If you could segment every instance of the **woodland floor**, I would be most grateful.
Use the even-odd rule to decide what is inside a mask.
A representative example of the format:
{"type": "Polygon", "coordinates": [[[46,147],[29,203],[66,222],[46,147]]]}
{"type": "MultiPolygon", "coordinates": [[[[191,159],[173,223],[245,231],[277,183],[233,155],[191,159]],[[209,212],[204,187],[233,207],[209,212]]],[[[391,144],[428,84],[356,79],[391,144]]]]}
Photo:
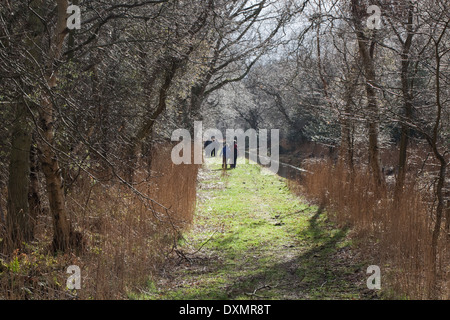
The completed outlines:
{"type": "Polygon", "coordinates": [[[166,264],[142,292],[132,298],[162,300],[205,300],[272,299],[281,300],[304,299],[377,299],[377,293],[367,289],[366,281],[369,276],[366,271],[368,264],[361,258],[348,235],[347,230],[339,229],[329,221],[325,212],[291,192],[287,187],[286,180],[255,164],[243,163],[243,159],[238,159],[237,169],[222,170],[219,158],[207,160],[200,172],[199,178],[197,208],[192,228],[185,233],[177,248],[166,264]]]}

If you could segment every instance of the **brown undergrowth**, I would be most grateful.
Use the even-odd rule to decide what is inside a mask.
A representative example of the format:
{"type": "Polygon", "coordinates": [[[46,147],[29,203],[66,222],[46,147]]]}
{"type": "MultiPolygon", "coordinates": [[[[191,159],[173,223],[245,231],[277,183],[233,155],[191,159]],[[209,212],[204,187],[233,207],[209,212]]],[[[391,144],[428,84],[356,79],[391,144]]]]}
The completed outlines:
{"type": "Polygon", "coordinates": [[[27,244],[22,251],[16,250],[12,256],[0,256],[0,299],[127,299],[127,293],[145,285],[150,280],[155,269],[177,242],[181,231],[191,223],[195,206],[198,165],[183,165],[175,166],[170,160],[171,145],[158,146],[157,152],[152,153],[150,170],[144,163],[135,173],[133,188],[113,179],[104,182],[96,180],[86,174],[80,176],[67,193],[66,202],[73,228],[83,236],[83,245],[81,250],[63,254],[54,254],[49,249],[52,237],[51,219],[45,211],[38,219],[35,232],[36,240],[27,244]],[[68,277],[67,268],[72,265],[79,266],[81,274],[81,290],[68,290],[66,284],[68,277]]]}

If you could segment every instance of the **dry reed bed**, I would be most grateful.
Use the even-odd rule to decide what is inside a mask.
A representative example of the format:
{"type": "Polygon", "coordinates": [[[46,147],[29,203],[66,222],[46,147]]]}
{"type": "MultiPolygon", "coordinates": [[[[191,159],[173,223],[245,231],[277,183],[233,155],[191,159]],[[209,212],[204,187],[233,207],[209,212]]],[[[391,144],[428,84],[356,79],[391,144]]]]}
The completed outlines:
{"type": "Polygon", "coordinates": [[[190,225],[195,208],[198,165],[183,165],[175,166],[170,159],[171,145],[158,146],[158,151],[153,153],[150,170],[144,163],[135,174],[135,184],[134,189],[112,180],[106,183],[96,181],[86,175],[79,178],[67,196],[67,206],[74,228],[83,234],[83,251],[54,255],[48,251],[52,236],[51,222],[48,214],[41,215],[36,230],[36,243],[29,244],[28,249],[16,253],[11,257],[3,257],[0,272],[0,299],[127,299],[127,293],[146,286],[152,275],[176,243],[182,230],[190,225]],[[81,270],[81,290],[71,291],[66,289],[66,281],[69,276],[66,272],[69,265],[78,265],[81,270]]]}
{"type": "Polygon", "coordinates": [[[311,173],[304,175],[300,183],[308,198],[313,199],[328,210],[330,218],[340,225],[351,226],[352,235],[358,242],[372,264],[381,266],[383,286],[383,293],[390,298],[405,297],[415,299],[427,299],[431,297],[438,299],[450,299],[450,236],[442,230],[439,240],[436,275],[432,270],[431,243],[431,237],[434,226],[434,197],[431,191],[413,179],[409,179],[402,196],[396,204],[393,200],[393,190],[377,191],[366,167],[356,167],[352,172],[342,167],[336,166],[333,161],[305,161],[304,167],[311,173]],[[437,289],[430,289],[432,284],[437,282],[437,289]]]}

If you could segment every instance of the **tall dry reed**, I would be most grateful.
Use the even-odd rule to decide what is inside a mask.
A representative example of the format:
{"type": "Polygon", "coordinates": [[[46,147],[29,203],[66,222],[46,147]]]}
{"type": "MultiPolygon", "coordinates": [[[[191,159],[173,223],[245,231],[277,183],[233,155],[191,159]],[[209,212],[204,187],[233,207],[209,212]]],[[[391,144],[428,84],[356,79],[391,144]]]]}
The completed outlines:
{"type": "Polygon", "coordinates": [[[450,299],[450,240],[445,231],[440,233],[438,257],[431,257],[431,237],[434,226],[433,209],[433,201],[434,197],[431,191],[423,188],[418,182],[411,179],[406,185],[403,194],[398,200],[394,202],[393,191],[389,187],[381,192],[372,182],[370,173],[366,167],[358,167],[351,171],[341,166],[337,166],[331,161],[315,161],[305,163],[305,168],[310,173],[303,175],[301,183],[303,192],[309,197],[328,209],[330,218],[340,225],[350,226],[354,239],[359,239],[366,256],[372,263],[381,267],[383,278],[383,293],[392,298],[406,297],[414,299],[426,299],[431,296],[440,299],[450,299]],[[430,282],[436,279],[437,285],[435,292],[430,292],[430,282]],[[433,259],[437,259],[438,265],[436,275],[433,271],[432,264],[433,259]]]}
{"type": "Polygon", "coordinates": [[[44,212],[39,218],[36,229],[36,241],[27,245],[27,249],[15,253],[10,257],[1,256],[0,273],[0,299],[125,299],[130,292],[137,292],[145,287],[178,240],[181,232],[190,225],[195,208],[198,165],[173,165],[170,154],[172,145],[159,145],[151,156],[151,166],[143,162],[135,174],[133,189],[114,179],[104,182],[97,181],[87,175],[81,175],[73,185],[66,196],[67,206],[74,229],[83,236],[81,250],[65,254],[54,255],[48,250],[52,237],[51,222],[48,214],[44,212]],[[69,276],[66,271],[70,265],[78,265],[81,271],[81,290],[67,290],[66,283],[69,276]]]}

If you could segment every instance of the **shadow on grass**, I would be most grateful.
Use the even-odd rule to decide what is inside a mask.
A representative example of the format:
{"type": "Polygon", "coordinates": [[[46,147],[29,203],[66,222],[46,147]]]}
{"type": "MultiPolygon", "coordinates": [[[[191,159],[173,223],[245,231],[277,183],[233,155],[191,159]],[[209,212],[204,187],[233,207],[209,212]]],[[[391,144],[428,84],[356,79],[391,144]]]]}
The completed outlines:
{"type": "MultiPolygon", "coordinates": [[[[225,275],[226,280],[224,285],[199,288],[195,293],[183,295],[183,299],[203,300],[220,299],[273,299],[277,300],[306,299],[369,299],[374,297],[361,286],[366,277],[360,264],[355,264],[344,259],[338,259],[337,252],[347,248],[338,246],[344,239],[346,235],[346,230],[336,230],[331,237],[326,225],[322,224],[320,219],[323,209],[319,208],[315,214],[309,220],[309,227],[299,233],[299,237],[307,238],[310,248],[305,252],[297,251],[292,258],[280,262],[279,254],[274,256],[271,261],[263,263],[256,259],[247,271],[243,265],[234,266],[213,262],[209,267],[208,273],[225,275]]],[[[239,239],[238,231],[224,239],[220,244],[221,247],[239,239]]],[[[229,247],[223,254],[229,255],[250,256],[251,252],[233,252],[229,247]]],[[[262,250],[270,250],[270,243],[266,243],[262,250]]],[[[226,257],[225,261],[229,261],[230,257],[226,257]]],[[[295,248],[290,252],[296,252],[295,248]]]]}

